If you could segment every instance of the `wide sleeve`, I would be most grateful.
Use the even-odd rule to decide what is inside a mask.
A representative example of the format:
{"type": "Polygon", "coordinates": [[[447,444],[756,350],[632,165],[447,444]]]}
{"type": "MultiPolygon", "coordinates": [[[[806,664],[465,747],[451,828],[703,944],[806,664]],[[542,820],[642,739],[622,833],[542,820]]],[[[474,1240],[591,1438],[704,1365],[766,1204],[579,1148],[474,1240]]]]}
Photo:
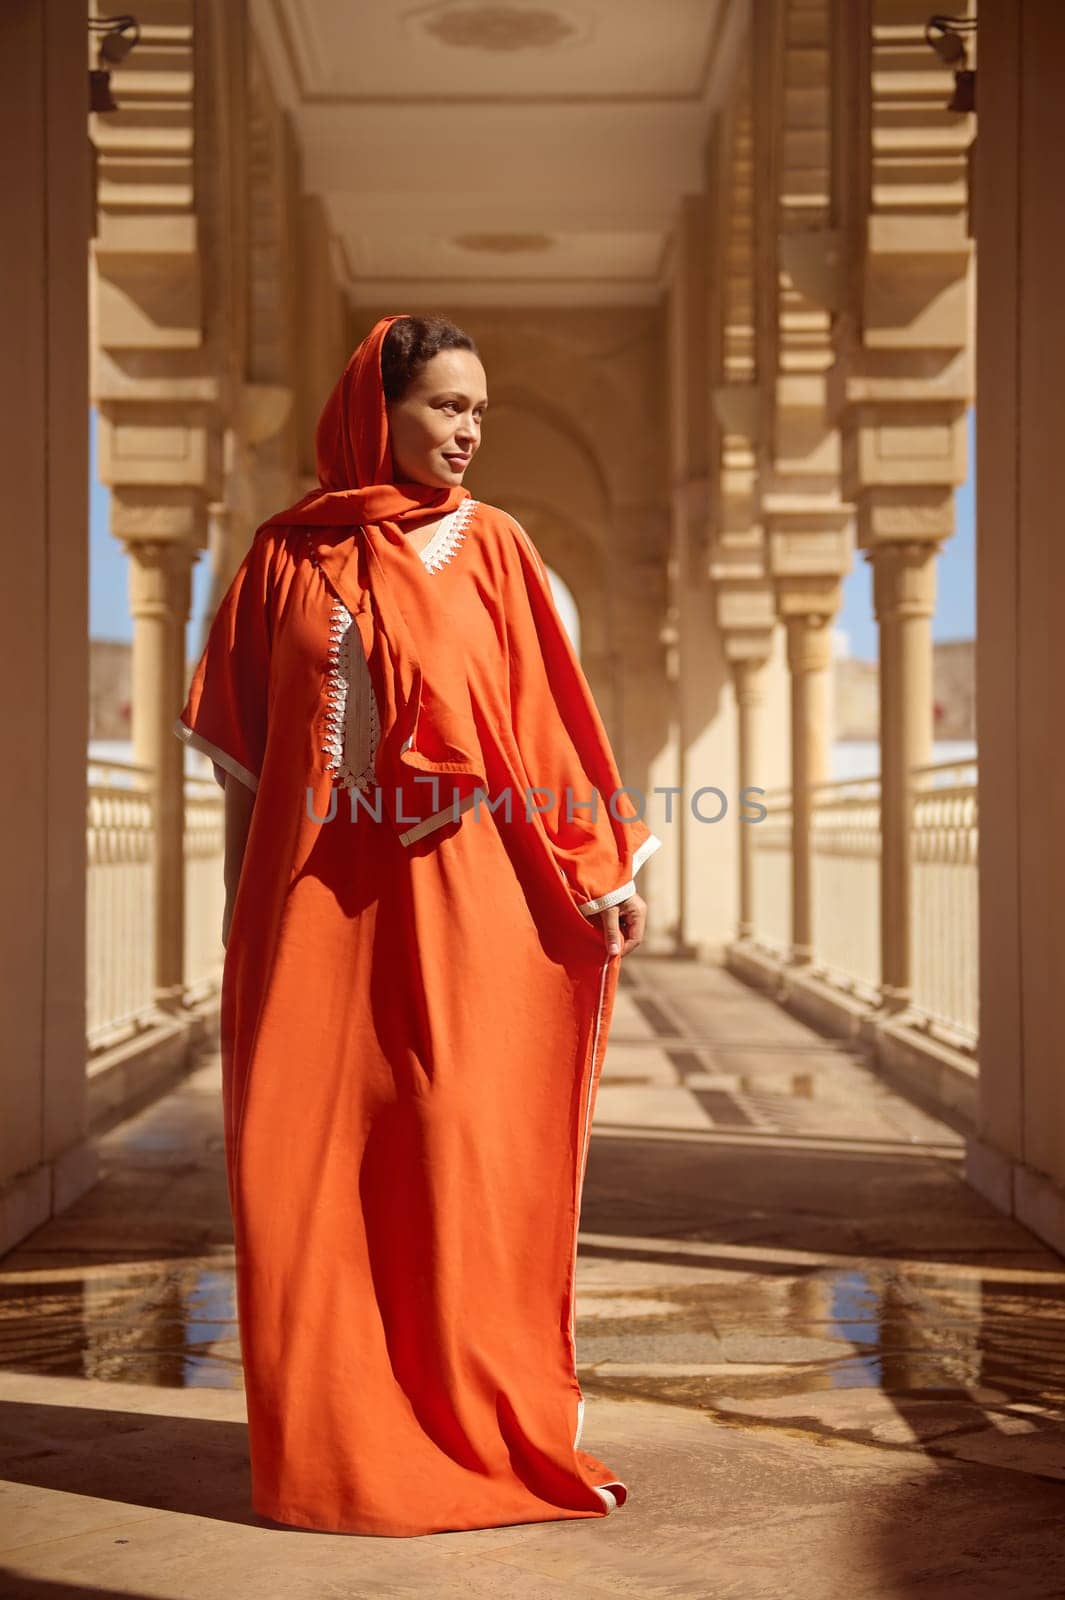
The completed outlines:
{"type": "MultiPolygon", "coordinates": [[[[643,795],[624,788],[607,735],[584,672],[559,615],[543,561],[525,530],[512,518],[507,519],[513,533],[514,570],[504,611],[509,681],[509,704],[512,733],[530,796],[529,812],[532,823],[544,829],[553,856],[582,913],[590,916],[633,895],[637,871],[661,843],[641,817],[643,795]]],[[[515,796],[525,817],[526,795],[515,796]]]]}
{"type": "Polygon", "coordinates": [[[176,736],[211,759],[215,778],[224,789],[228,774],[256,792],[266,747],[276,540],[273,530],[258,532],[215,612],[203,652],[193,672],[186,702],[172,729],[176,736]]]}

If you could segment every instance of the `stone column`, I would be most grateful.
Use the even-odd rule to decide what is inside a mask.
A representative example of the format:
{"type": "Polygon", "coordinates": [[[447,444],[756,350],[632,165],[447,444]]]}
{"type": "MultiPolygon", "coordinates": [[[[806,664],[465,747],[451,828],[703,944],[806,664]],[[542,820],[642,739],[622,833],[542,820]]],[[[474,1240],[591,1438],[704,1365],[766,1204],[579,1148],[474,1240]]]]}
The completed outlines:
{"type": "MultiPolygon", "coordinates": [[[[588,681],[615,685],[617,739],[611,738],[623,783],[632,787],[634,802],[643,795],[645,820],[664,845],[641,867],[634,882],[650,907],[644,948],[650,953],[673,955],[677,950],[678,839],[682,831],[675,803],[671,823],[666,825],[664,800],[654,789],[676,783],[676,745],[667,735],[676,689],[669,676],[668,647],[662,636],[667,604],[661,551],[666,547],[665,513],[656,507],[659,528],[646,512],[638,520],[656,554],[633,560],[630,570],[616,575],[615,600],[619,622],[614,635],[618,643],[598,657],[588,655],[588,681]]],[[[619,507],[615,524],[620,545],[636,516],[619,507]]],[[[601,703],[609,705],[611,696],[606,692],[601,703]]]]}
{"type": "MultiPolygon", "coordinates": [[[[738,780],[739,796],[752,787],[764,788],[763,743],[766,697],[765,671],[768,654],[747,656],[741,653],[726,639],[726,647],[730,657],[738,717],[738,780]]],[[[756,932],[755,923],[753,859],[754,851],[753,824],[740,822],[737,938],[751,939],[756,932]]]]}
{"type": "Polygon", "coordinates": [[[804,529],[793,524],[813,514],[809,509],[794,512],[790,527],[778,506],[766,515],[769,526],[769,569],[775,585],[778,615],[785,624],[790,678],[792,829],[792,962],[806,965],[815,958],[816,933],[812,895],[813,803],[812,786],[827,782],[831,774],[832,714],[832,624],[841,604],[841,579],[850,562],[850,526],[843,507],[829,507],[821,514],[828,526],[804,529]]]}
{"type": "Polygon", "coordinates": [[[139,14],[142,38],[112,79],[119,112],[93,118],[92,134],[98,151],[98,229],[93,258],[93,397],[100,411],[98,476],[112,488],[111,530],[129,552],[133,643],[133,738],[136,758],[150,769],[157,815],[155,997],[160,1010],[173,1013],[182,1004],[184,921],[183,866],[184,824],[183,748],[171,731],[186,694],[185,640],[192,562],[206,543],[207,505],[223,498],[225,431],[238,417],[246,322],[244,120],[241,65],[246,44],[243,7],[212,8],[197,0],[174,0],[139,14]]]}
{"type": "Polygon", "coordinates": [[[738,62],[734,100],[720,118],[712,148],[709,185],[714,202],[711,225],[712,279],[717,297],[710,338],[711,408],[709,417],[714,475],[709,508],[710,542],[706,567],[713,584],[715,614],[731,676],[736,710],[736,780],[733,809],[737,832],[737,938],[748,941],[757,936],[754,869],[755,843],[754,824],[741,821],[744,788],[768,789],[778,781],[766,768],[767,672],[776,624],[772,586],[767,576],[765,538],[757,487],[758,449],[765,408],[757,373],[753,292],[755,241],[755,174],[750,53],[747,49],[738,62]]]}
{"type": "Polygon", "coordinates": [[[130,603],[134,626],[132,661],[132,695],[134,760],[152,771],[156,816],[155,929],[155,1001],[161,1010],[177,1012],[183,1004],[184,928],[184,746],[173,736],[172,723],[185,693],[185,629],[190,611],[192,550],[188,542],[133,536],[124,541],[130,558],[130,603]]]}
{"type": "Polygon", "coordinates": [[[0,1098],[0,1254],[64,1208],[96,1179],[97,1156],[88,1125],[86,1058],[86,740],[89,729],[88,566],[87,352],[85,278],[90,222],[90,169],[85,127],[87,53],[83,13],[59,0],[26,0],[0,7],[0,160],[4,208],[0,308],[4,380],[0,401],[0,470],[13,498],[5,530],[6,573],[0,593],[0,628],[6,666],[1,686],[4,738],[0,799],[3,841],[0,889],[4,912],[0,929],[0,1098]]]}
{"type": "Polygon", "coordinates": [[[913,769],[932,760],[932,657],[931,628],[935,591],[934,546],[917,541],[907,544],[882,546],[869,553],[874,572],[874,605],[880,636],[881,849],[882,855],[880,923],[882,960],[881,999],[885,1011],[902,1012],[910,1002],[913,769]]]}
{"type": "Polygon", "coordinates": [[[778,614],[785,625],[790,678],[792,818],[792,963],[803,966],[814,960],[816,939],[812,863],[813,787],[830,777],[831,717],[831,626],[840,604],[840,581],[850,566],[852,509],[840,495],[840,437],[827,406],[827,375],[832,359],[830,311],[811,296],[804,268],[828,217],[830,92],[827,0],[776,0],[758,10],[755,20],[757,62],[755,140],[760,247],[755,256],[759,367],[764,375],[756,482],[767,545],[767,567],[775,587],[778,614]]]}
{"type": "Polygon", "coordinates": [[[1062,975],[1065,970],[1065,764],[1062,759],[1061,685],[1065,680],[1065,585],[1060,511],[1065,500],[1065,326],[1062,314],[1065,206],[1061,167],[1065,136],[1065,12],[1055,0],[980,0],[979,137],[975,158],[974,218],[979,256],[977,287],[978,438],[977,709],[979,750],[980,1050],[978,1136],[968,1140],[965,1175],[988,1199],[1065,1253],[1065,1078],[1061,1063],[1062,975]]]}
{"type": "Polygon", "coordinates": [[[953,495],[966,473],[966,410],[972,394],[969,342],[971,244],[967,230],[967,166],[973,119],[945,110],[952,82],[923,38],[927,9],[913,0],[860,0],[853,5],[836,4],[834,62],[838,136],[835,141],[834,225],[821,242],[821,282],[837,312],[832,333],[836,359],[829,378],[830,408],[843,433],[843,491],[856,506],[858,542],[874,566],[881,663],[883,830],[881,861],[882,993],[884,1009],[898,1020],[910,996],[910,790],[913,764],[928,761],[932,745],[931,636],[935,551],[954,532],[953,495]],[[905,159],[900,159],[898,106],[908,104],[905,159]]]}
{"type": "Polygon", "coordinates": [[[299,497],[295,480],[262,463],[260,445],[270,449],[289,420],[294,393],[283,386],[244,384],[237,394],[232,424],[224,429],[220,497],[209,501],[206,507],[208,536],[207,559],[210,573],[199,637],[188,652],[195,660],[205,646],[215,612],[247,550],[259,523],[278,509],[299,497]]]}
{"type": "Polygon", "coordinates": [[[710,581],[709,493],[711,373],[710,316],[712,297],[708,257],[709,198],[703,193],[684,196],[674,233],[669,304],[670,445],[672,494],[670,600],[676,639],[679,762],[677,780],[681,793],[670,835],[681,847],[675,853],[680,869],[679,949],[711,951],[728,939],[736,921],[733,906],[739,828],[732,802],[735,735],[732,726],[714,712],[728,683],[729,669],[720,632],[712,626],[714,602],[710,581]],[[701,788],[721,787],[730,805],[721,821],[708,821],[720,808],[710,796],[692,810],[692,799],[701,788]],[[707,895],[706,885],[724,880],[724,889],[707,895]]]}
{"type": "Polygon", "coordinates": [[[811,609],[800,599],[785,595],[782,608],[785,619],[791,692],[792,812],[792,930],[790,958],[795,965],[807,965],[815,955],[815,935],[812,890],[812,786],[825,782],[829,774],[831,633],[828,620],[834,611],[811,609]]]}
{"type": "Polygon", "coordinates": [[[730,669],[737,714],[735,793],[729,797],[738,832],[737,857],[738,882],[736,936],[743,941],[757,934],[754,894],[754,823],[741,820],[746,809],[742,795],[747,788],[763,790],[773,786],[766,767],[767,669],[772,651],[775,620],[773,589],[763,575],[760,542],[752,546],[748,532],[747,550],[739,536],[731,544],[727,535],[719,536],[709,568],[714,584],[716,617],[730,669]]]}

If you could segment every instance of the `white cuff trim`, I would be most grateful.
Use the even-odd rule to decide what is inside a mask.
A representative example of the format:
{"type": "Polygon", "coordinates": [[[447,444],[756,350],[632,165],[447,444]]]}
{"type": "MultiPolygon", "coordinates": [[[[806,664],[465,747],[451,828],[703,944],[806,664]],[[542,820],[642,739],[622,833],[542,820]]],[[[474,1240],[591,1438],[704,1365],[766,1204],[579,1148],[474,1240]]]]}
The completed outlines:
{"type": "MultiPolygon", "coordinates": [[[[609,1515],[617,1509],[618,1502],[616,1497],[612,1492],[611,1488],[604,1485],[593,1485],[595,1491],[603,1502],[606,1509],[606,1514],[609,1515]]],[[[621,1487],[620,1482],[616,1486],[621,1487]]]]}
{"type": "MultiPolygon", "coordinates": [[[[172,731],[185,743],[209,757],[216,765],[235,777],[253,792],[257,792],[259,781],[258,777],[224,751],[207,740],[178,718],[174,722],[172,731]]],[[[215,777],[224,790],[225,784],[219,778],[216,770],[215,777]]]]}
{"type": "Polygon", "coordinates": [[[638,848],[634,854],[632,868],[634,877],[646,860],[662,846],[663,841],[652,833],[638,848]]]}
{"type": "Polygon", "coordinates": [[[648,837],[634,852],[632,862],[633,878],[620,887],[592,900],[580,904],[578,908],[584,915],[589,916],[623,901],[636,892],[634,879],[637,872],[649,857],[662,845],[662,840],[650,833],[648,837]]]}
{"type": "Polygon", "coordinates": [[[399,836],[402,844],[408,846],[452,820],[456,820],[457,816],[471,808],[474,804],[480,791],[474,791],[458,803],[457,812],[454,802],[432,816],[420,821],[399,836]]]}

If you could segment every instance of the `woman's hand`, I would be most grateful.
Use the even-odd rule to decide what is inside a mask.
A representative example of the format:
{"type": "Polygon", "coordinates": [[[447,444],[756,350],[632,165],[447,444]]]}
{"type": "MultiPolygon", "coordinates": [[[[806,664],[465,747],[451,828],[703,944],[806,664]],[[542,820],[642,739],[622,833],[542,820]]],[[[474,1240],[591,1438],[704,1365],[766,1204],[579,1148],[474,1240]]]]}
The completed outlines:
{"type": "Polygon", "coordinates": [[[623,957],[642,944],[646,924],[647,904],[639,894],[634,893],[625,900],[596,914],[604,931],[606,947],[609,953],[619,953],[623,957]]]}

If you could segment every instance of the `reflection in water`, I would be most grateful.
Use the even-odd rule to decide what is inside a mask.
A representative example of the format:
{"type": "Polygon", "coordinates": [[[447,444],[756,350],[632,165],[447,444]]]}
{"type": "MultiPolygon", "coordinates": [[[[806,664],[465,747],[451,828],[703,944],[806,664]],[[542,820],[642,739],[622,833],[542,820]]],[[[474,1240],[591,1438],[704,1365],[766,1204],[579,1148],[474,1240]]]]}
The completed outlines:
{"type": "Polygon", "coordinates": [[[232,1343],[236,1331],[235,1280],[232,1272],[202,1269],[188,1289],[185,1298],[185,1332],[184,1387],[234,1387],[231,1381],[219,1381],[219,1367],[230,1378],[234,1353],[232,1343]]]}
{"type": "Polygon", "coordinates": [[[841,1362],[832,1375],[833,1387],[866,1387],[880,1384],[883,1374],[881,1359],[875,1351],[880,1339],[881,1301],[867,1275],[859,1270],[847,1270],[834,1275],[830,1280],[831,1317],[839,1335],[856,1345],[873,1347],[868,1354],[859,1353],[854,1360],[841,1362]]]}
{"type": "Polygon", "coordinates": [[[661,1272],[655,1286],[642,1291],[646,1304],[641,1315],[640,1292],[629,1288],[623,1297],[585,1289],[577,1343],[582,1385],[589,1392],[633,1394],[745,1416],[807,1416],[823,1410],[832,1391],[876,1391],[892,1400],[893,1411],[908,1418],[913,1405],[979,1409],[985,1401],[1042,1413],[1047,1420],[1065,1412],[1065,1275],[1019,1267],[979,1270],[924,1261],[872,1261],[838,1268],[814,1267],[783,1273],[767,1251],[766,1270],[724,1270],[714,1245],[706,1245],[705,1267],[687,1269],[684,1283],[661,1272]]]}
{"type": "Polygon", "coordinates": [[[175,1387],[241,1388],[233,1271],[209,1261],[137,1262],[127,1266],[13,1272],[0,1284],[0,1364],[14,1370],[175,1387]]]}
{"type": "MultiPolygon", "coordinates": [[[[623,1362],[630,1390],[633,1366],[645,1365],[659,1373],[652,1388],[664,1398],[678,1390],[690,1401],[694,1382],[705,1399],[775,1397],[829,1389],[879,1389],[889,1394],[970,1390],[983,1386],[1046,1406],[1065,1405],[1065,1317],[1062,1287],[1052,1275],[1012,1270],[999,1276],[917,1262],[906,1266],[871,1261],[862,1267],[764,1272],[705,1269],[668,1288],[629,1289],[624,1297],[583,1295],[577,1352],[591,1388],[612,1389],[611,1368],[623,1362]]],[[[0,1364],[8,1369],[178,1387],[231,1388],[242,1386],[233,1270],[223,1257],[200,1259],[10,1272],[0,1287],[0,1364]]]]}

